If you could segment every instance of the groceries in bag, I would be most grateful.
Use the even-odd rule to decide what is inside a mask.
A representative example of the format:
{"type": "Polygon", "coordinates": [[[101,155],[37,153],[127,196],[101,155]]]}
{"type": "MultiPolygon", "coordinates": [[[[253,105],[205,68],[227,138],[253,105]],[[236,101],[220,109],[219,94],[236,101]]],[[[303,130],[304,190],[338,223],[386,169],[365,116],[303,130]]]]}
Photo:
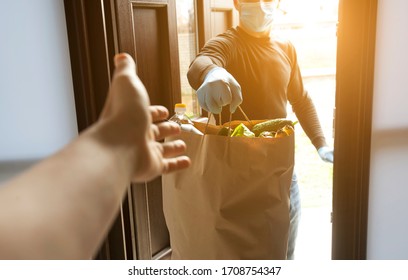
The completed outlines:
{"type": "Polygon", "coordinates": [[[214,135],[234,137],[247,137],[252,138],[256,137],[265,138],[278,138],[288,136],[294,133],[294,128],[298,121],[293,121],[288,119],[282,118],[275,119],[265,120],[241,121],[236,121],[228,122],[220,126],[214,125],[198,122],[193,122],[195,127],[204,134],[209,134],[214,135]]]}
{"type": "Polygon", "coordinates": [[[172,122],[178,123],[183,131],[191,132],[196,134],[203,135],[203,133],[197,129],[194,125],[193,121],[186,115],[186,105],[182,103],[177,103],[174,108],[175,114],[168,120],[172,122]]]}

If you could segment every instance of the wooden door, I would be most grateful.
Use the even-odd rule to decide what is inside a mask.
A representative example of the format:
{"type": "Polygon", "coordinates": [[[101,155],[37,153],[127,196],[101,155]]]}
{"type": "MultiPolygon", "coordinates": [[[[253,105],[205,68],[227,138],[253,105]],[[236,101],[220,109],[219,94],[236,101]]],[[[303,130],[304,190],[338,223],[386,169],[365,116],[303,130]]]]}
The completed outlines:
{"type": "MultiPolygon", "coordinates": [[[[113,68],[113,62],[112,58],[117,51],[115,41],[115,30],[112,18],[113,13],[111,7],[110,0],[64,0],[71,64],[76,110],[77,120],[79,132],[81,132],[94,123],[97,119],[103,107],[109,87],[113,68]]],[[[129,206],[127,197],[123,202],[120,213],[112,226],[109,234],[94,258],[99,259],[125,259],[131,257],[127,252],[131,252],[131,233],[129,229],[129,206]]]]}
{"type": "MultiPolygon", "coordinates": [[[[175,0],[64,0],[65,5],[75,94],[79,130],[83,130],[94,122],[100,113],[108,91],[113,68],[113,63],[112,59],[115,53],[126,52],[132,55],[137,65],[137,73],[147,89],[152,104],[165,105],[172,113],[174,104],[181,101],[175,0]]],[[[161,177],[151,182],[131,185],[122,206],[120,213],[99,253],[95,258],[102,259],[146,259],[163,258],[170,249],[169,236],[164,218],[162,204],[161,177]]]]}
{"type": "Polygon", "coordinates": [[[213,0],[210,5],[211,13],[210,19],[211,21],[211,35],[212,37],[224,32],[229,28],[233,26],[238,24],[238,13],[234,7],[233,1],[227,0],[213,0]]]}
{"type": "Polygon", "coordinates": [[[197,0],[197,10],[199,37],[199,48],[201,49],[208,40],[213,37],[225,31],[229,28],[238,25],[239,20],[239,16],[238,12],[234,7],[233,0],[197,0]]]}
{"type": "MultiPolygon", "coordinates": [[[[116,7],[118,47],[119,52],[127,52],[133,56],[137,65],[137,73],[147,89],[152,104],[158,104],[166,106],[172,113],[174,104],[181,101],[177,33],[176,13],[174,0],[156,0],[152,1],[146,0],[116,0],[116,7]]],[[[137,259],[149,259],[160,258],[171,250],[168,231],[164,219],[162,203],[162,191],[161,178],[157,178],[152,182],[132,185],[129,194],[133,224],[132,228],[135,237],[133,250],[137,259]]]]}

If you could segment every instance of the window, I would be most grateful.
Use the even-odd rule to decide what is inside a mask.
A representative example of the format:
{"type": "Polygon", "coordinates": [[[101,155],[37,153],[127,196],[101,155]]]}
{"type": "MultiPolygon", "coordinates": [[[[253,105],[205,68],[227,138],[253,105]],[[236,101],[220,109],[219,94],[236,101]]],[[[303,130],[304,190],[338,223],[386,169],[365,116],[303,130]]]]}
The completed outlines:
{"type": "Polygon", "coordinates": [[[187,105],[187,114],[191,117],[198,117],[201,112],[194,89],[189,84],[187,78],[187,74],[191,61],[196,57],[197,51],[197,46],[195,6],[195,0],[177,0],[176,3],[177,16],[178,36],[179,49],[180,69],[181,88],[182,102],[187,105]]]}

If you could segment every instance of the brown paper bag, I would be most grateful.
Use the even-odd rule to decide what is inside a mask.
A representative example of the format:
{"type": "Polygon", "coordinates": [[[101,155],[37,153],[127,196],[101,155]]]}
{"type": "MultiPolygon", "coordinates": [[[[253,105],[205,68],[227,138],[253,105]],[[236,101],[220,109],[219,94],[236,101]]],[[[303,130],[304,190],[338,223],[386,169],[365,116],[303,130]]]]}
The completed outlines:
{"type": "Polygon", "coordinates": [[[163,192],[164,214],[169,231],[172,251],[172,259],[286,259],[289,224],[289,193],[294,163],[294,135],[275,139],[235,137],[208,135],[202,136],[184,132],[175,138],[183,139],[187,145],[187,155],[192,159],[192,166],[185,170],[163,176],[163,192]]]}

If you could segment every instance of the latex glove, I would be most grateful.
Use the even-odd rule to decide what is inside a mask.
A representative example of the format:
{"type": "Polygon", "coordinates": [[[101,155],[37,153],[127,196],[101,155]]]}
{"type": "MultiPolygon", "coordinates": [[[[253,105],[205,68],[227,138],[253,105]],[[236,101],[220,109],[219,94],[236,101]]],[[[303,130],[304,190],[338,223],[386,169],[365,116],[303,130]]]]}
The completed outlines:
{"type": "Polygon", "coordinates": [[[202,84],[197,91],[197,95],[200,106],[205,110],[215,114],[221,113],[223,106],[230,104],[230,109],[231,113],[234,113],[236,109],[242,102],[242,97],[241,88],[239,84],[231,74],[221,67],[217,67],[208,72],[202,84]]]}
{"type": "Polygon", "coordinates": [[[333,153],[333,149],[327,146],[324,146],[318,149],[318,153],[321,159],[326,162],[333,163],[333,159],[334,157],[333,153]]]}

